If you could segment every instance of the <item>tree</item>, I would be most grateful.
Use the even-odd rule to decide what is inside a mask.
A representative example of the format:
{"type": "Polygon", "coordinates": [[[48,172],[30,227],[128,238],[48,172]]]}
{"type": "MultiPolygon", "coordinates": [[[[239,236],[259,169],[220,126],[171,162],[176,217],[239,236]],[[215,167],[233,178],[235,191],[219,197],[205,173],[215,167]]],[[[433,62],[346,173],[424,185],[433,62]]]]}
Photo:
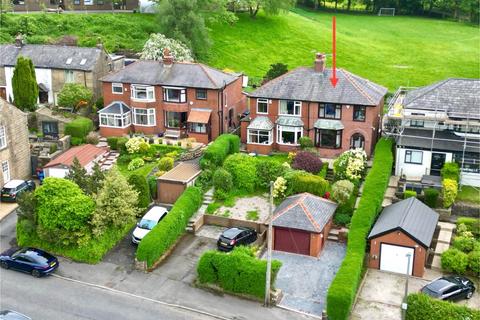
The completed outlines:
{"type": "Polygon", "coordinates": [[[64,177],[69,180],[70,180],[80,187],[83,191],[84,192],[88,194],[89,186],[89,178],[88,178],[86,169],[81,165],[77,157],[75,157],[71,166],[66,176],[64,177]]]}
{"type": "Polygon", "coordinates": [[[164,49],[168,48],[170,52],[173,56],[176,61],[184,61],[188,62],[193,61],[193,56],[191,51],[186,45],[179,41],[174,39],[167,38],[163,34],[158,33],[154,34],[151,34],[149,39],[146,42],[141,53],[140,58],[146,60],[162,60],[163,56],[164,49]]]}
{"type": "Polygon", "coordinates": [[[135,217],[138,210],[137,204],[138,200],[138,192],[129,184],[124,176],[114,167],[106,175],[102,186],[95,198],[96,208],[93,214],[91,223],[92,223],[94,235],[99,237],[108,227],[121,228],[135,221],[135,217]]]}
{"type": "Polygon", "coordinates": [[[14,99],[14,104],[20,109],[24,111],[34,111],[35,109],[38,97],[38,85],[36,81],[35,70],[32,62],[30,59],[20,56],[17,61],[13,74],[12,83],[14,99]]]}
{"type": "Polygon", "coordinates": [[[105,172],[101,169],[100,165],[96,162],[95,162],[94,166],[93,166],[91,174],[89,176],[89,184],[90,194],[97,194],[102,187],[103,187],[106,176],[105,172]]]}
{"type": "Polygon", "coordinates": [[[85,243],[89,240],[91,235],[89,222],[95,208],[95,204],[91,198],[84,194],[80,187],[70,180],[59,178],[47,177],[41,186],[35,190],[35,198],[37,202],[37,232],[39,237],[43,240],[57,245],[66,246],[79,246],[85,243]]]}
{"type": "Polygon", "coordinates": [[[151,201],[150,195],[150,191],[146,178],[141,175],[137,174],[133,174],[129,177],[128,182],[138,194],[138,207],[142,210],[146,209],[149,205],[151,201]]]}
{"type": "Polygon", "coordinates": [[[78,108],[88,106],[91,101],[93,97],[93,92],[89,89],[82,85],[74,83],[66,83],[58,95],[58,105],[62,107],[68,108],[72,108],[73,110],[77,110],[78,108]]]}
{"type": "Polygon", "coordinates": [[[270,68],[265,75],[263,81],[265,83],[284,74],[288,72],[287,65],[281,63],[270,64],[270,68]]]}
{"type": "Polygon", "coordinates": [[[267,15],[277,15],[283,11],[285,12],[289,10],[296,4],[296,0],[239,0],[240,5],[248,8],[251,18],[255,18],[261,7],[267,15]]]}
{"type": "Polygon", "coordinates": [[[30,229],[29,231],[33,232],[36,228],[36,211],[37,203],[33,192],[22,192],[17,199],[18,207],[17,211],[18,221],[24,220],[29,222],[26,222],[30,229]]]}
{"type": "Polygon", "coordinates": [[[0,0],[0,28],[2,28],[4,24],[6,19],[5,14],[10,11],[12,10],[12,4],[10,0],[0,0]]]}

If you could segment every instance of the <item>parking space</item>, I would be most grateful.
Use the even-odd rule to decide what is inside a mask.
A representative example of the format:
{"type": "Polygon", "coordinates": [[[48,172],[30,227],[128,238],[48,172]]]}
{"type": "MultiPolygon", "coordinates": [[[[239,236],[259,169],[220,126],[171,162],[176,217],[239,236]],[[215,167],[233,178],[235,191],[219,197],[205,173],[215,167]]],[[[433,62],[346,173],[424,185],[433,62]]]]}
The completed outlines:
{"type": "Polygon", "coordinates": [[[282,266],[276,279],[276,287],[283,291],[283,297],[278,305],[307,313],[319,316],[325,308],[327,291],[344,258],[346,249],[344,244],[328,241],[319,258],[288,253],[277,251],[273,251],[273,259],[281,260],[282,266]]]}

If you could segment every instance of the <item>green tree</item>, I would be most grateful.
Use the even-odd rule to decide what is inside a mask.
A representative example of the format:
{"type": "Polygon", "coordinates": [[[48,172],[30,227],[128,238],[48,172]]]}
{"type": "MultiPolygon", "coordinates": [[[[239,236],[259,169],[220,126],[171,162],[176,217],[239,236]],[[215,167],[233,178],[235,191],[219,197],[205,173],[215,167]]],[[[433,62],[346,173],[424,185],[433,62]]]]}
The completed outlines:
{"type": "Polygon", "coordinates": [[[266,14],[271,15],[277,15],[283,11],[284,12],[289,10],[296,4],[296,0],[239,0],[240,5],[248,8],[251,18],[255,18],[259,10],[263,9],[266,14]]]}
{"type": "Polygon", "coordinates": [[[138,211],[137,203],[138,201],[138,192],[129,184],[124,176],[114,167],[106,175],[102,186],[95,198],[96,208],[93,214],[92,220],[93,232],[95,236],[99,236],[109,227],[121,228],[133,222],[138,211]]]}
{"type": "Polygon", "coordinates": [[[74,83],[66,83],[58,95],[58,105],[62,107],[68,108],[72,108],[76,110],[81,107],[85,107],[89,105],[93,97],[93,92],[89,89],[82,85],[74,83]]]}
{"type": "Polygon", "coordinates": [[[35,72],[32,61],[30,59],[20,56],[17,61],[13,74],[12,83],[14,99],[14,104],[20,109],[24,111],[33,111],[35,110],[38,97],[38,85],[36,81],[35,72]]]}
{"type": "Polygon", "coordinates": [[[95,203],[91,198],[84,194],[80,187],[70,180],[59,178],[47,177],[41,186],[35,190],[35,198],[37,202],[37,232],[39,237],[43,240],[57,245],[68,246],[77,246],[86,243],[90,238],[91,231],[89,223],[95,207],[95,203]]]}
{"type": "Polygon", "coordinates": [[[101,188],[102,188],[106,177],[105,171],[103,171],[98,163],[96,162],[93,167],[92,170],[91,174],[89,176],[89,188],[90,194],[97,194],[101,188]]]}
{"type": "Polygon", "coordinates": [[[19,221],[23,220],[28,221],[27,224],[30,232],[35,231],[36,227],[36,211],[37,203],[33,192],[23,192],[18,196],[17,201],[18,205],[17,214],[19,221]]]}
{"type": "Polygon", "coordinates": [[[270,64],[270,68],[265,75],[263,81],[265,82],[264,83],[269,81],[282,75],[288,72],[287,65],[281,63],[270,64]]]}
{"type": "Polygon", "coordinates": [[[2,28],[4,26],[6,18],[5,15],[6,13],[12,10],[12,6],[11,1],[7,0],[0,0],[0,28],[2,28]]]}
{"type": "Polygon", "coordinates": [[[72,181],[82,189],[82,191],[88,194],[89,186],[89,180],[86,169],[81,165],[77,157],[75,157],[71,166],[65,178],[72,181]]]}
{"type": "Polygon", "coordinates": [[[145,177],[141,175],[137,174],[133,174],[129,177],[128,182],[138,194],[138,207],[142,210],[146,209],[150,203],[151,202],[150,191],[148,183],[145,177]]]}

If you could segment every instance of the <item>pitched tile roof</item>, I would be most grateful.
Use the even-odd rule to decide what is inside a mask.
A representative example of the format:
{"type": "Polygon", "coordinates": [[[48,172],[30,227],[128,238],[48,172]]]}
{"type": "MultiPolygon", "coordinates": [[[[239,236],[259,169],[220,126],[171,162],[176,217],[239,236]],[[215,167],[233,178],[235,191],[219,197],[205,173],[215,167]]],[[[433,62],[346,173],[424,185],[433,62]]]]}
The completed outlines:
{"type": "Polygon", "coordinates": [[[34,66],[38,68],[59,69],[90,71],[94,69],[94,67],[101,55],[101,49],[96,47],[92,48],[71,46],[51,45],[25,44],[20,48],[10,44],[0,45],[0,66],[15,66],[18,57],[23,56],[31,59],[34,66]]]}
{"type": "Polygon", "coordinates": [[[407,92],[404,101],[404,108],[413,109],[430,110],[445,111],[451,117],[466,118],[465,114],[469,113],[471,119],[480,119],[480,114],[478,110],[480,103],[480,99],[479,95],[480,89],[480,79],[460,79],[450,78],[430,85],[413,90],[407,92]]]}
{"type": "Polygon", "coordinates": [[[165,66],[161,61],[156,61],[140,60],[129,65],[123,69],[100,79],[105,82],[112,82],[151,85],[158,85],[199,88],[214,89],[219,89],[240,77],[240,74],[230,74],[198,63],[176,62],[169,66],[165,66]]]}
{"type": "Polygon", "coordinates": [[[61,155],[47,163],[44,168],[59,166],[69,167],[73,164],[74,158],[77,158],[81,165],[85,166],[98,157],[109,151],[105,148],[99,147],[89,144],[78,146],[72,148],[61,154],[61,155]]]}
{"type": "Polygon", "coordinates": [[[439,214],[414,197],[411,197],[386,207],[383,211],[369,234],[368,239],[374,238],[395,230],[401,230],[418,242],[427,248],[430,246],[437,223],[438,222],[439,214]]]}
{"type": "Polygon", "coordinates": [[[343,104],[378,105],[387,92],[386,88],[351,73],[343,69],[337,69],[337,76],[339,80],[336,87],[333,87],[329,79],[332,72],[332,68],[326,68],[324,72],[316,72],[313,68],[303,67],[299,67],[268,82],[250,94],[251,97],[277,99],[284,99],[305,101],[335,103],[343,104]]]}
{"type": "Polygon", "coordinates": [[[274,124],[272,122],[268,117],[264,116],[257,116],[256,118],[251,121],[247,128],[249,129],[262,130],[266,130],[268,131],[273,129],[274,128],[274,124]]]}
{"type": "Polygon", "coordinates": [[[337,207],[337,204],[329,200],[307,193],[303,193],[288,197],[276,208],[273,214],[272,225],[274,226],[298,229],[318,233],[320,233],[328,222],[332,217],[337,207]]]}

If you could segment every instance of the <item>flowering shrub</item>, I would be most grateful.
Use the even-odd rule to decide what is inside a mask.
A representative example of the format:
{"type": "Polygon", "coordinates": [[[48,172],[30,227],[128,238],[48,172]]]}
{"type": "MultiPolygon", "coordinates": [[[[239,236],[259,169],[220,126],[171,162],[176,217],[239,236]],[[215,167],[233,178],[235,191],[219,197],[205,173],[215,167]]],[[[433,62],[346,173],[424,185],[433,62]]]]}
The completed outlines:
{"type": "Polygon", "coordinates": [[[454,202],[457,196],[458,190],[458,184],[456,180],[450,179],[443,179],[442,183],[443,187],[443,204],[445,208],[449,208],[454,202]]]}
{"type": "Polygon", "coordinates": [[[168,48],[176,61],[183,61],[188,62],[193,61],[192,53],[188,47],[180,41],[174,39],[166,38],[165,35],[158,33],[154,34],[151,34],[150,37],[146,42],[141,53],[140,58],[144,60],[161,60],[163,57],[163,52],[165,48],[168,48]]]}
{"type": "Polygon", "coordinates": [[[132,137],[134,138],[130,138],[125,144],[125,148],[126,147],[128,153],[144,153],[148,151],[150,147],[148,141],[140,137],[132,137]]]}
{"type": "Polygon", "coordinates": [[[296,152],[289,152],[288,155],[287,160],[288,164],[292,164],[293,160],[294,161],[296,154],[296,152]]]}
{"type": "Polygon", "coordinates": [[[349,199],[354,189],[354,187],[353,183],[347,180],[340,180],[336,182],[335,182],[332,187],[332,198],[340,204],[345,204],[349,199]]]}
{"type": "Polygon", "coordinates": [[[140,158],[136,158],[132,160],[131,160],[127,167],[128,170],[131,171],[135,170],[143,166],[144,164],[144,160],[140,158]]]}
{"type": "Polygon", "coordinates": [[[322,162],[319,157],[315,154],[307,151],[301,151],[296,154],[292,164],[292,168],[300,170],[303,170],[311,173],[316,174],[322,169],[322,162]]]}
{"type": "Polygon", "coordinates": [[[282,177],[278,177],[275,181],[273,187],[273,197],[276,198],[283,198],[287,189],[287,181],[282,177]]]}
{"type": "Polygon", "coordinates": [[[334,165],[334,172],[336,180],[349,180],[353,182],[358,181],[362,178],[365,172],[366,166],[366,161],[367,157],[365,151],[360,148],[348,150],[341,154],[340,157],[335,160],[334,165]]]}
{"type": "Polygon", "coordinates": [[[170,170],[173,169],[174,163],[174,159],[170,157],[165,156],[159,161],[158,165],[158,169],[161,171],[165,171],[165,172],[170,170]]]}

